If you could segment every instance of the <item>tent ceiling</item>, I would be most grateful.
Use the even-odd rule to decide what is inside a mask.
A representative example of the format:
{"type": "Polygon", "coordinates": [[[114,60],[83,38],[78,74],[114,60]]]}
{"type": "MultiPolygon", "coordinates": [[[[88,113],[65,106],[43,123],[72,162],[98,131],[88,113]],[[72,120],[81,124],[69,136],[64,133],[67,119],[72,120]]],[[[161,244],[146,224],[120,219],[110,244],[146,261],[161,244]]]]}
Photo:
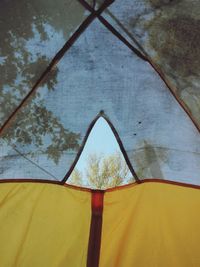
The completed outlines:
{"type": "MultiPolygon", "coordinates": [[[[100,110],[104,110],[106,116],[115,128],[134,169],[140,178],[154,177],[200,184],[199,170],[200,162],[200,136],[191,119],[199,126],[198,91],[198,71],[197,63],[199,55],[198,34],[192,35],[198,28],[198,15],[195,9],[199,3],[191,2],[192,14],[187,14],[187,1],[131,1],[127,0],[123,3],[116,0],[102,15],[129,41],[147,57],[151,64],[141,59],[112,33],[96,18],[65,53],[40,83],[38,87],[1,131],[2,138],[0,171],[2,178],[37,178],[62,180],[75,158],[91,122],[100,110]],[[189,42],[184,42],[183,27],[189,42]],[[155,69],[162,74],[163,81],[155,69]],[[190,119],[184,109],[191,114],[190,119]],[[173,25],[173,30],[166,25],[173,25]],[[174,94],[172,96],[168,86],[174,94]],[[139,44],[135,43],[135,37],[139,44]],[[191,49],[193,43],[195,49],[191,49]]],[[[39,1],[16,2],[14,9],[12,1],[2,1],[0,5],[2,14],[0,24],[3,43],[0,48],[1,90],[0,98],[1,104],[1,124],[2,126],[41,76],[57,53],[82,23],[88,19],[89,13],[78,1],[62,1],[58,3],[39,1]]]]}
{"type": "Polygon", "coordinates": [[[112,17],[113,22],[121,25],[121,32],[128,33],[130,40],[136,38],[139,43],[151,59],[154,65],[156,65],[170,85],[171,89],[181,103],[192,117],[198,127],[200,128],[200,101],[199,80],[200,66],[199,68],[200,54],[200,6],[200,2],[195,0],[190,1],[188,0],[144,0],[140,1],[134,0],[125,0],[122,5],[121,1],[116,0],[114,4],[108,8],[104,15],[112,17]]]}
{"type": "MultiPolygon", "coordinates": [[[[0,85],[1,95],[0,93],[1,108],[0,112],[1,126],[7,118],[30,90],[50,63],[51,60],[62,47],[66,41],[75,30],[86,17],[87,13],[83,7],[77,1],[63,0],[56,4],[55,1],[45,1],[41,0],[31,1],[7,1],[3,0],[0,4],[0,36],[1,40],[0,51],[0,68],[1,76],[0,85]]],[[[51,89],[56,81],[56,72],[47,86],[51,89]]]]}

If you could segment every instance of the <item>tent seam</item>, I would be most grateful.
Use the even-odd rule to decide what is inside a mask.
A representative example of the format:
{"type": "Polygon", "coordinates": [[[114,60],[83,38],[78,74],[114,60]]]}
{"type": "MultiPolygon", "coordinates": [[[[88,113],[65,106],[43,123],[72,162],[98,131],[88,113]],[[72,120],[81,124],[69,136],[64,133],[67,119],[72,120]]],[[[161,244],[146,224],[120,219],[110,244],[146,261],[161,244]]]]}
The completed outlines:
{"type": "Polygon", "coordinates": [[[76,41],[80,36],[92,22],[98,15],[99,14],[101,14],[108,5],[112,4],[114,0],[106,0],[100,7],[97,11],[92,12],[83,22],[75,32],[66,42],[63,47],[59,50],[45,70],[40,77],[33,86],[32,88],[16,108],[10,115],[3,124],[0,128],[0,135],[1,135],[3,131],[10,122],[31,96],[38,88],[41,84],[42,82],[49,74],[65,54],[71,47],[76,41]]]}

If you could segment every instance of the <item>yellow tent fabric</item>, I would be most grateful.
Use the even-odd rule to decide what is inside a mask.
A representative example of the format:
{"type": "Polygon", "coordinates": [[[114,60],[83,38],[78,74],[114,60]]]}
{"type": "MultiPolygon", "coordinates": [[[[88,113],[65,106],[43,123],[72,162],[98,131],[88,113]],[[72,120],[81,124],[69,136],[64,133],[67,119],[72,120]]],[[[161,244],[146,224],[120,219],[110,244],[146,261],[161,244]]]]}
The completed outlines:
{"type": "MultiPolygon", "coordinates": [[[[99,267],[157,267],[196,267],[200,266],[199,246],[200,242],[200,216],[199,212],[200,200],[200,193],[199,189],[172,184],[151,181],[123,187],[113,190],[104,191],[103,219],[99,267]]],[[[90,228],[92,214],[91,210],[92,191],[77,189],[71,187],[53,184],[32,182],[8,182],[0,184],[0,266],[5,267],[47,267],[83,267],[87,266],[88,242],[90,238],[90,228]]]]}
{"type": "Polygon", "coordinates": [[[105,267],[163,267],[195,267],[200,266],[200,255],[199,251],[200,237],[200,216],[199,212],[200,202],[200,190],[169,184],[152,182],[151,184],[147,182],[140,185],[128,187],[126,189],[113,191],[105,195],[104,215],[103,226],[100,266],[105,267]]]}
{"type": "Polygon", "coordinates": [[[62,267],[66,266],[73,267],[86,266],[87,252],[91,214],[90,213],[91,198],[90,193],[71,189],[64,186],[40,183],[6,183],[0,185],[0,267],[62,267]]]}

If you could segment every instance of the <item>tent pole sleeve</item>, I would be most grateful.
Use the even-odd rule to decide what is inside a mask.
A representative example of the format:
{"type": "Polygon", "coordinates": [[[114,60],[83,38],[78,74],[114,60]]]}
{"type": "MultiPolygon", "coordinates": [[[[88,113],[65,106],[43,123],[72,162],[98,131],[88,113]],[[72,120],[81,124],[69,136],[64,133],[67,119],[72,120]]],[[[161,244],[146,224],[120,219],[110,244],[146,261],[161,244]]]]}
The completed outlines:
{"type": "Polygon", "coordinates": [[[4,130],[9,124],[11,121],[20,110],[23,107],[38,88],[45,80],[48,76],[51,71],[53,70],[64,55],[67,52],[80,36],[87,28],[97,16],[101,14],[108,6],[114,2],[114,0],[106,0],[100,7],[97,11],[94,10],[83,22],[75,32],[64,45],[57,53],[51,61],[50,63],[40,77],[33,86],[32,88],[28,93],[22,100],[20,103],[10,115],[2,125],[0,125],[0,136],[1,136],[4,130]]]}
{"type": "Polygon", "coordinates": [[[94,190],[93,192],[92,190],[91,203],[92,214],[91,219],[90,232],[88,245],[87,266],[88,267],[98,267],[99,265],[100,254],[101,246],[101,239],[102,227],[103,207],[104,191],[96,190],[94,190]]]}

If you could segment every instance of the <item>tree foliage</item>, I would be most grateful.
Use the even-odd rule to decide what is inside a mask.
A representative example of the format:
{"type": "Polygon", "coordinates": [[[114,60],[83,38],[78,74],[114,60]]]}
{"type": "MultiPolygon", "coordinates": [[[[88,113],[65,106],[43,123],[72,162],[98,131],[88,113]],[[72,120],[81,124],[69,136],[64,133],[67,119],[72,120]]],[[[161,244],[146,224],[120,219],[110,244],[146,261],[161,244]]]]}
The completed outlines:
{"type": "MultiPolygon", "coordinates": [[[[68,39],[69,35],[82,19],[84,15],[82,11],[73,3],[69,0],[61,0],[58,5],[52,0],[47,2],[38,0],[34,1],[29,0],[11,1],[2,0],[0,3],[0,36],[1,40],[0,49],[0,71],[1,75],[0,84],[0,127],[15,110],[45,70],[59,49],[64,45],[64,41],[68,39]],[[77,19],[74,19],[73,12],[66,14],[66,5],[70,5],[69,9],[76,10],[77,19]],[[56,45],[60,42],[60,47],[56,45]],[[60,40],[55,38],[59,36],[60,40]],[[51,49],[46,48],[51,47],[51,49]]],[[[59,69],[55,68],[41,84],[39,90],[31,97],[16,115],[14,119],[4,131],[1,136],[9,145],[14,145],[23,154],[34,156],[34,151],[45,155],[57,164],[61,158],[62,154],[68,150],[78,150],[80,135],[72,131],[61,122],[60,118],[53,113],[47,106],[41,92],[43,87],[50,93],[56,88],[59,69]]]]}
{"type": "Polygon", "coordinates": [[[81,171],[75,168],[71,175],[69,182],[71,184],[79,186],[83,186],[98,189],[103,189],[120,186],[124,184],[133,182],[134,180],[128,167],[123,157],[118,153],[109,156],[94,154],[89,155],[85,172],[85,174],[81,171]]]}

